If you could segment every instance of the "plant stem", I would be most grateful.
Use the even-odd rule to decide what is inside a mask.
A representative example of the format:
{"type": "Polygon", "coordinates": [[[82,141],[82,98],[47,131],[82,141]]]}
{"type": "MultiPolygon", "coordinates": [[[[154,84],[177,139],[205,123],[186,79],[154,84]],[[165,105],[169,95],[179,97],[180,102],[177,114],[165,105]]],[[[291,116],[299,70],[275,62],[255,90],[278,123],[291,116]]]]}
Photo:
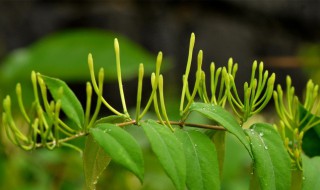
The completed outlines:
{"type": "MultiPolygon", "coordinates": [[[[225,131],[225,128],[221,127],[221,126],[205,124],[189,123],[181,121],[169,121],[169,124],[172,125],[177,125],[181,127],[187,126],[190,127],[200,128],[216,130],[225,131]]],[[[54,141],[45,143],[47,144],[45,145],[48,146],[55,144],[55,143],[59,144],[67,142],[78,138],[81,137],[87,136],[89,133],[90,132],[81,132],[72,136],[68,137],[58,140],[58,142],[54,141]]],[[[120,127],[123,127],[131,125],[138,125],[138,122],[135,120],[131,120],[131,121],[120,123],[115,124],[120,127]]],[[[43,144],[44,143],[37,143],[36,145],[35,143],[35,148],[39,148],[44,147],[43,144]]],[[[162,122],[158,121],[156,122],[160,123],[162,122]]],[[[165,120],[164,123],[166,123],[165,120]]]]}
{"type": "Polygon", "coordinates": [[[291,186],[291,190],[301,190],[302,188],[303,174],[302,170],[296,169],[297,170],[292,170],[291,175],[292,173],[291,186]]]}

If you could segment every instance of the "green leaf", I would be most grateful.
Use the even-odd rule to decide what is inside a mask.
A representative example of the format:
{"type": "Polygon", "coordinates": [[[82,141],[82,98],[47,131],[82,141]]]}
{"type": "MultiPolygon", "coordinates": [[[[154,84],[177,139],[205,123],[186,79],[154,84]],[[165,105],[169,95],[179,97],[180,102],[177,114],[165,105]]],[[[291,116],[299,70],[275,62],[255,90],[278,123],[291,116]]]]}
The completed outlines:
{"type": "Polygon", "coordinates": [[[303,166],[303,184],[302,189],[304,190],[319,189],[320,185],[320,177],[319,173],[320,169],[320,158],[319,156],[311,158],[308,157],[304,155],[302,156],[303,166]]]}
{"type": "Polygon", "coordinates": [[[70,119],[76,123],[79,128],[82,128],[84,124],[84,114],[82,106],[80,102],[77,98],[75,94],[73,92],[67,85],[64,81],[54,78],[42,75],[41,76],[48,88],[50,92],[55,100],[61,98],[61,108],[68,117],[70,119]],[[63,94],[60,98],[59,90],[61,86],[63,90],[63,94]]]}
{"type": "Polygon", "coordinates": [[[84,172],[86,183],[87,189],[93,190],[96,189],[96,185],[100,176],[105,169],[109,164],[111,160],[111,158],[101,147],[93,138],[92,135],[88,135],[86,139],[85,146],[83,154],[83,162],[84,172]]]}
{"type": "Polygon", "coordinates": [[[240,141],[245,147],[251,156],[251,149],[249,143],[245,134],[243,130],[232,114],[227,111],[223,108],[219,106],[211,104],[201,103],[193,103],[190,107],[189,111],[196,111],[200,113],[208,118],[217,122],[228,131],[237,137],[240,141]]]}
{"type": "Polygon", "coordinates": [[[187,174],[186,183],[189,190],[205,190],[220,189],[219,169],[219,165],[218,163],[216,150],[214,145],[210,139],[204,134],[198,131],[192,130],[186,131],[179,129],[175,131],[175,134],[180,141],[183,145],[186,158],[187,174]]]}
{"type": "Polygon", "coordinates": [[[224,131],[215,131],[214,135],[211,138],[214,143],[217,153],[218,162],[219,167],[220,179],[222,179],[223,168],[225,157],[225,152],[226,148],[225,141],[226,132],[224,131]]]}
{"type": "Polygon", "coordinates": [[[128,118],[122,115],[109,115],[111,116],[103,117],[99,119],[95,122],[95,125],[103,123],[111,123],[113,124],[125,122],[128,118]]]}
{"type": "Polygon", "coordinates": [[[43,74],[70,81],[81,81],[89,79],[87,60],[88,53],[92,53],[96,70],[103,66],[107,70],[106,79],[116,80],[116,69],[114,47],[114,39],[118,38],[120,44],[122,73],[123,79],[131,79],[137,75],[138,63],[144,63],[145,74],[151,74],[155,68],[156,57],[148,52],[144,48],[125,37],[119,34],[101,30],[89,29],[77,29],[58,32],[45,37],[28,47],[14,52],[7,57],[1,65],[0,76],[4,83],[17,80],[24,81],[30,79],[30,72],[34,70],[43,74]]]}
{"type": "Polygon", "coordinates": [[[290,158],[284,146],[280,136],[274,128],[269,124],[258,123],[253,125],[245,131],[250,138],[252,151],[254,158],[254,175],[257,175],[262,189],[274,189],[285,190],[290,189],[291,183],[291,163],[290,158]]]}
{"type": "Polygon", "coordinates": [[[153,151],[158,158],[162,166],[167,174],[173,182],[173,183],[178,190],[185,190],[186,174],[186,161],[184,153],[183,146],[178,140],[168,127],[161,125],[154,121],[149,120],[140,123],[151,145],[153,151]]]}
{"type": "Polygon", "coordinates": [[[106,124],[98,124],[95,128],[91,128],[90,131],[93,137],[96,141],[111,158],[116,162],[135,174],[139,178],[141,182],[143,181],[144,169],[144,165],[142,153],[141,149],[139,145],[133,137],[127,132],[123,129],[113,124],[109,124],[105,123],[106,124]]]}

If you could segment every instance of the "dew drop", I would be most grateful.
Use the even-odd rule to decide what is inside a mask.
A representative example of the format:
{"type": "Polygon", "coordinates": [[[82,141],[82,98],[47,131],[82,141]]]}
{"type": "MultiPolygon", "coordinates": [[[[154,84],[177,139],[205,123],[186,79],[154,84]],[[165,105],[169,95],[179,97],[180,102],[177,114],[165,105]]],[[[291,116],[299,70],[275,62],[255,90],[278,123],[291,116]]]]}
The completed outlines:
{"type": "Polygon", "coordinates": [[[197,147],[199,145],[196,144],[193,146],[197,147]]]}
{"type": "Polygon", "coordinates": [[[306,180],[307,179],[303,176],[302,180],[306,180]]]}
{"type": "Polygon", "coordinates": [[[260,137],[264,136],[264,135],[261,131],[259,134],[260,137]]]}
{"type": "Polygon", "coordinates": [[[267,150],[269,148],[266,146],[263,147],[267,150]]]}

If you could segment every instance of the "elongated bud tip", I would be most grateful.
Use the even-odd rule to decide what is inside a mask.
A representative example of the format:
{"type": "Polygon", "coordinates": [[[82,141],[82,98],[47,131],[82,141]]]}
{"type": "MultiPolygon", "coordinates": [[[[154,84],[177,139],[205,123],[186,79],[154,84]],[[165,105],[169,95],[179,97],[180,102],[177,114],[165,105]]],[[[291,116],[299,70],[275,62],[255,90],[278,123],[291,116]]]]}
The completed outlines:
{"type": "Polygon", "coordinates": [[[100,68],[99,73],[99,82],[102,82],[104,78],[104,69],[102,68],[100,68]]]}
{"type": "Polygon", "coordinates": [[[214,72],[215,70],[215,63],[213,62],[211,62],[210,67],[210,72],[214,72]]]}
{"type": "Polygon", "coordinates": [[[119,53],[119,43],[117,38],[114,39],[114,44],[115,52],[118,53],[119,53]]]}
{"type": "Polygon", "coordinates": [[[195,34],[193,33],[191,33],[190,41],[190,45],[193,46],[194,46],[195,42],[195,34]]]}
{"type": "Polygon", "coordinates": [[[90,82],[87,82],[86,85],[86,91],[88,96],[91,96],[92,94],[92,86],[90,82]]]}
{"type": "Polygon", "coordinates": [[[231,56],[228,61],[228,68],[230,68],[233,64],[233,58],[231,56]]]}
{"type": "Polygon", "coordinates": [[[259,64],[259,71],[262,73],[264,67],[264,63],[261,61],[259,64]]]}
{"type": "Polygon", "coordinates": [[[156,68],[159,72],[162,63],[163,53],[160,51],[157,56],[156,63],[156,68]]]}
{"type": "Polygon", "coordinates": [[[161,73],[159,76],[159,88],[162,88],[163,86],[163,75],[161,73]]]}
{"type": "Polygon", "coordinates": [[[92,66],[93,64],[93,58],[91,53],[89,53],[88,56],[88,62],[89,66],[92,66]]]}
{"type": "Polygon", "coordinates": [[[252,68],[253,71],[255,71],[257,67],[257,61],[256,59],[253,63],[252,68]]]}
{"type": "Polygon", "coordinates": [[[10,109],[11,105],[11,99],[9,95],[7,95],[5,99],[3,101],[3,105],[5,109],[9,109],[8,108],[10,109]]]}
{"type": "Polygon", "coordinates": [[[274,99],[278,99],[278,93],[275,91],[273,91],[273,95],[274,99]]]}
{"type": "Polygon", "coordinates": [[[264,76],[262,77],[267,78],[269,74],[268,70],[267,69],[264,73],[264,76]]]}
{"type": "Polygon", "coordinates": [[[139,65],[139,78],[142,78],[144,74],[144,65],[145,64],[141,63],[139,65]]]}
{"type": "Polygon", "coordinates": [[[311,90],[312,89],[314,85],[312,80],[310,80],[312,79],[308,80],[307,85],[307,90],[311,90]]]}
{"type": "Polygon", "coordinates": [[[203,55],[203,51],[201,50],[199,50],[198,57],[198,66],[200,67],[202,65],[203,55]]]}
{"type": "Polygon", "coordinates": [[[247,88],[248,90],[249,85],[248,82],[245,82],[244,84],[244,88],[245,92],[247,88]]]}
{"type": "Polygon", "coordinates": [[[45,86],[45,82],[44,81],[40,75],[38,75],[38,79],[37,77],[39,85],[44,86],[45,86]]]}
{"type": "Polygon", "coordinates": [[[268,80],[268,85],[274,85],[275,81],[275,73],[272,73],[272,74],[268,80]]]}
{"type": "Polygon", "coordinates": [[[238,64],[236,62],[233,67],[233,71],[236,72],[238,69],[238,64]]]}
{"type": "Polygon", "coordinates": [[[302,141],[304,134],[303,130],[302,132],[300,132],[299,136],[299,140],[301,140],[302,141]]]}
{"type": "Polygon", "coordinates": [[[61,100],[59,99],[56,103],[55,108],[55,112],[59,112],[59,111],[61,108],[61,100]]]}
{"type": "Polygon", "coordinates": [[[286,78],[286,82],[288,87],[289,86],[290,87],[292,83],[291,77],[287,75],[286,78]]]}
{"type": "Polygon", "coordinates": [[[153,88],[156,84],[155,83],[155,79],[156,77],[154,71],[151,75],[151,84],[153,88]]]}
{"type": "Polygon", "coordinates": [[[34,84],[36,84],[37,79],[35,71],[32,71],[31,74],[31,79],[34,84]]]}
{"type": "Polygon", "coordinates": [[[21,96],[22,95],[21,84],[19,83],[17,83],[16,88],[16,92],[17,96],[21,96]]]}

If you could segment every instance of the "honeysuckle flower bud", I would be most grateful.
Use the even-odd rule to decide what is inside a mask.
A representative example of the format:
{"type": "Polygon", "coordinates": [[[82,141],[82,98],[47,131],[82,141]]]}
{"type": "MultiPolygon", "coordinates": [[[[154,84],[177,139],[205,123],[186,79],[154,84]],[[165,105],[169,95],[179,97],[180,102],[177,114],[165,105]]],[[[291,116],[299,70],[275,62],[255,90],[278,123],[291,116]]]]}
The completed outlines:
{"type": "Polygon", "coordinates": [[[136,112],[136,121],[139,122],[140,118],[139,119],[140,111],[141,104],[142,92],[143,79],[144,73],[144,66],[142,63],[139,65],[138,80],[137,95],[136,112]]]}

